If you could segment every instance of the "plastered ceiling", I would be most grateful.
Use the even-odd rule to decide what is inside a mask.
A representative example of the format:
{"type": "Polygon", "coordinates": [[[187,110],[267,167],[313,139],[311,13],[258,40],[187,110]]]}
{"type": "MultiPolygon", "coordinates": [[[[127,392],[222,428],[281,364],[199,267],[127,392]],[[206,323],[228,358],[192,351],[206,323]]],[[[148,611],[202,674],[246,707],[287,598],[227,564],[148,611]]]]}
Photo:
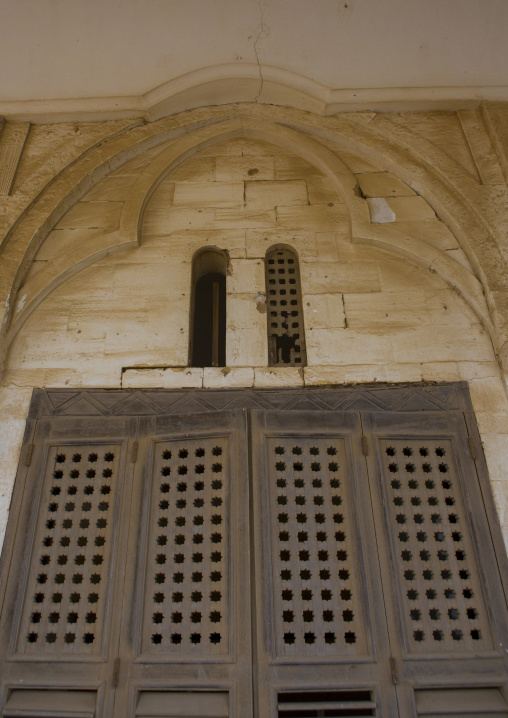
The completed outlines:
{"type": "Polygon", "coordinates": [[[12,119],[63,118],[96,118],[145,114],[149,118],[204,104],[254,100],[290,105],[326,114],[345,109],[426,109],[430,107],[465,106],[483,99],[508,100],[508,0],[0,0],[0,114],[12,119]]]}

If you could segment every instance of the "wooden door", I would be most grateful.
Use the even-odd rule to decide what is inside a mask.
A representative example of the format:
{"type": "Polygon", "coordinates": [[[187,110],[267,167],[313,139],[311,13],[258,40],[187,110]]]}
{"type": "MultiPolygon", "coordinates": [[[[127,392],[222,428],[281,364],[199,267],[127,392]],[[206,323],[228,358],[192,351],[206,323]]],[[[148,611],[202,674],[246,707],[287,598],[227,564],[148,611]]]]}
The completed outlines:
{"type": "Polygon", "coordinates": [[[119,679],[115,711],[117,717],[152,715],[172,717],[184,715],[182,705],[196,712],[187,715],[252,717],[249,507],[246,419],[244,411],[142,418],[139,431],[139,448],[127,553],[131,558],[127,568],[121,633],[119,679]]]}
{"type": "Polygon", "coordinates": [[[11,507],[11,530],[7,534],[2,567],[4,595],[0,637],[2,688],[1,704],[7,703],[2,715],[56,715],[58,710],[77,716],[111,715],[114,701],[113,685],[119,638],[118,608],[121,604],[125,558],[122,549],[127,537],[127,525],[121,518],[129,506],[132,481],[132,463],[128,460],[136,430],[136,420],[124,417],[85,419],[58,418],[28,422],[27,437],[11,507]]]}
{"type": "Polygon", "coordinates": [[[456,715],[508,717],[507,660],[506,558],[466,386],[450,385],[439,387],[385,387],[302,390],[182,391],[37,391],[32,405],[14,491],[1,568],[0,595],[0,715],[8,717],[131,718],[197,716],[208,718],[298,718],[323,715],[410,718],[456,715]]]}
{"type": "MultiPolygon", "coordinates": [[[[369,451],[367,458],[374,502],[374,515],[394,666],[394,676],[397,681],[401,716],[445,715],[457,711],[462,715],[491,715],[488,705],[494,705],[494,714],[508,715],[508,704],[500,691],[506,684],[508,632],[506,605],[491,531],[496,534],[496,523],[491,504],[483,498],[490,495],[490,488],[473,460],[480,459],[481,446],[474,435],[469,436],[463,412],[365,413],[362,418],[369,451]]],[[[499,553],[500,565],[505,565],[505,558],[499,553]]]]}
{"type": "Polygon", "coordinates": [[[354,715],[389,717],[397,715],[395,691],[391,677],[390,656],[384,602],[375,547],[370,495],[363,454],[359,413],[281,412],[254,412],[252,424],[253,486],[254,499],[253,532],[256,559],[256,674],[257,716],[354,715]]]}

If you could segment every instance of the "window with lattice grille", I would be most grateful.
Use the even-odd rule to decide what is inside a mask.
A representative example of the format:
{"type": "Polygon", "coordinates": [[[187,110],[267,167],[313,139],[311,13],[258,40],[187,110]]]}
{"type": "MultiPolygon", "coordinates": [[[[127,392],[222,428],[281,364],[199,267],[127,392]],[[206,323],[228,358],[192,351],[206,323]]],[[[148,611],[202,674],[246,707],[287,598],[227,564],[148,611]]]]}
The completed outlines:
{"type": "Polygon", "coordinates": [[[306,366],[306,359],[305,338],[300,279],[299,264],[297,254],[291,249],[283,247],[276,247],[267,252],[265,260],[265,269],[267,304],[269,366],[306,366]]]}

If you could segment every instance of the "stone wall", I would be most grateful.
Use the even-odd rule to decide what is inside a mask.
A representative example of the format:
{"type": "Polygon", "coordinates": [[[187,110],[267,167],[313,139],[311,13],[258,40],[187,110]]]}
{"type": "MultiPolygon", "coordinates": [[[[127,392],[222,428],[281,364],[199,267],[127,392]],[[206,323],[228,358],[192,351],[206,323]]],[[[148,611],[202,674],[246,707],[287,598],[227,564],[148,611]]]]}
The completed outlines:
{"type": "MultiPolygon", "coordinates": [[[[472,224],[468,241],[463,238],[468,214],[453,213],[449,190],[434,200],[434,193],[425,191],[427,164],[436,170],[433,192],[438,196],[443,178],[454,183],[454,201],[476,188],[478,202],[472,209],[493,235],[508,223],[506,182],[479,113],[377,116],[371,113],[329,119],[290,112],[295,134],[295,125],[311,124],[315,131],[312,140],[299,128],[298,142],[283,123],[289,119],[282,109],[234,107],[232,119],[219,118],[217,108],[166,121],[158,141],[144,137],[155,125],[124,131],[111,122],[111,142],[123,141],[122,158],[94,170],[90,154],[86,182],[71,168],[65,201],[53,217],[47,193],[55,189],[49,182],[6,233],[3,282],[12,258],[3,340],[7,357],[0,390],[0,524],[4,527],[32,387],[241,387],[241,386],[300,386],[351,382],[469,381],[501,522],[508,540],[508,482],[506,478],[508,415],[502,360],[504,296],[503,262],[498,262],[497,276],[491,274],[496,256],[505,259],[503,242],[493,238],[484,257],[475,244],[479,232],[472,224]],[[278,243],[292,246],[299,253],[308,363],[304,369],[268,367],[264,257],[267,249],[278,243]],[[187,368],[192,257],[200,247],[218,247],[228,253],[227,368],[187,368]],[[360,134],[374,124],[384,133],[384,146],[368,150],[344,140],[346,126],[360,134]],[[396,171],[402,143],[414,138],[405,171],[396,171]],[[23,222],[33,221],[24,253],[21,249],[23,222]],[[492,148],[487,167],[477,160],[485,142],[492,148]],[[214,125],[229,123],[220,133],[214,125]],[[138,132],[129,145],[127,135],[138,132]]],[[[68,125],[36,128],[29,151],[22,156],[13,196],[30,182],[30,167],[40,176],[52,160],[49,150],[60,132],[68,138],[68,125]]],[[[63,146],[72,154],[71,140],[63,139],[63,146]]],[[[103,136],[107,122],[94,129],[103,136]]],[[[61,166],[52,179],[62,181],[61,166]]],[[[93,126],[84,135],[94,137],[93,126]]]]}

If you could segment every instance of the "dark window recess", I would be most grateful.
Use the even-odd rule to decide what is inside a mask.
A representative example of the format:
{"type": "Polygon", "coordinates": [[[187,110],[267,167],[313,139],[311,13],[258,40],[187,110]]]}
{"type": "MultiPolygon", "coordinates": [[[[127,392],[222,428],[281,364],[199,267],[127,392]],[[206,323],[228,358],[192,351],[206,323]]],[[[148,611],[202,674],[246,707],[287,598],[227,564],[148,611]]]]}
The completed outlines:
{"type": "Polygon", "coordinates": [[[217,249],[205,249],[197,252],[193,259],[190,322],[189,366],[198,367],[225,366],[226,362],[226,290],[227,254],[217,249]]]}
{"type": "Polygon", "coordinates": [[[226,277],[212,272],[203,276],[197,281],[195,289],[192,366],[200,367],[215,366],[225,366],[226,359],[225,355],[226,341],[226,277]]]}
{"type": "Polygon", "coordinates": [[[305,340],[298,259],[296,253],[286,248],[276,247],[266,253],[265,268],[267,303],[267,319],[269,362],[269,366],[306,366],[305,340]]]}

